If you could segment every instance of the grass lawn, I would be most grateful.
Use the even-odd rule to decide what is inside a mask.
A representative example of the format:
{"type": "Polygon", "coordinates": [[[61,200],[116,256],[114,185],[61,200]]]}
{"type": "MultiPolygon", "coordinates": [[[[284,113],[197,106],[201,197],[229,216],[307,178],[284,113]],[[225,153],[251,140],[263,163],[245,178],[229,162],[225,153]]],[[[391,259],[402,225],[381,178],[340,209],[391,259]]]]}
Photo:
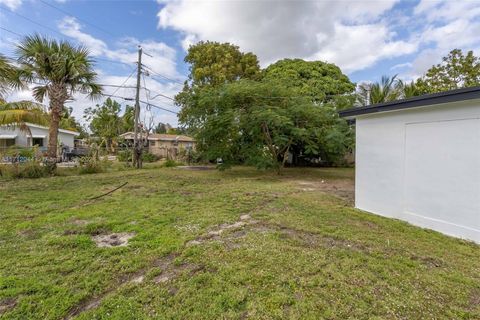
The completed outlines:
{"type": "Polygon", "coordinates": [[[480,246],[352,208],[353,169],[289,169],[281,176],[240,167],[226,172],[172,168],[137,170],[121,171],[92,175],[55,177],[32,180],[0,181],[0,318],[17,319],[343,319],[480,319],[480,246]],[[119,238],[109,238],[116,245],[121,244],[121,236],[132,236],[126,246],[98,247],[93,240],[118,232],[119,238]],[[87,200],[111,190],[125,182],[129,184],[111,194],[95,200],[87,200]]]}

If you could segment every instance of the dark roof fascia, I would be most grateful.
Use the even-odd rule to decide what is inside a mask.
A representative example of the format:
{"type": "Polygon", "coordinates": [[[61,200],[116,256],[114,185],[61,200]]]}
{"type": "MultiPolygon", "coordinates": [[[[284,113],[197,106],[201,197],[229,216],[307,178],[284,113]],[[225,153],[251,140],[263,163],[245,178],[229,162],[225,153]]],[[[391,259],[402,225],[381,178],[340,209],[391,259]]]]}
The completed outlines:
{"type": "Polygon", "coordinates": [[[480,99],[480,86],[475,87],[471,87],[453,90],[437,93],[424,95],[390,102],[371,105],[364,107],[357,107],[339,111],[339,115],[342,117],[352,117],[360,115],[383,112],[393,111],[439,104],[475,99],[480,99]]]}

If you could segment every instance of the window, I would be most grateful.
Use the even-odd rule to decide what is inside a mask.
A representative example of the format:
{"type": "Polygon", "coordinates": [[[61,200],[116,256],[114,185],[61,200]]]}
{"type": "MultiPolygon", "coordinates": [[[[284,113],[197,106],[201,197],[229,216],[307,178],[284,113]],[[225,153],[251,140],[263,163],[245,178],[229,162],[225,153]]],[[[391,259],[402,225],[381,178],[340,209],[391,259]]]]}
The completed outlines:
{"type": "Polygon", "coordinates": [[[150,140],[149,143],[150,146],[155,146],[155,141],[150,140]]]}
{"type": "Polygon", "coordinates": [[[43,147],[44,145],[44,139],[42,138],[32,138],[32,146],[38,145],[36,146],[43,147]]]}

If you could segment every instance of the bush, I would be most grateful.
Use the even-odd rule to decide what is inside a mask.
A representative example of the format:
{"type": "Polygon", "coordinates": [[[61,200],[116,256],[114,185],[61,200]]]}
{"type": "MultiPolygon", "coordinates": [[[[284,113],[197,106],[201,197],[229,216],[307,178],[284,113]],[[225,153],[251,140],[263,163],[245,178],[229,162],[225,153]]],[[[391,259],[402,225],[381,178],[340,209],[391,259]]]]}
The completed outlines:
{"type": "Polygon", "coordinates": [[[35,161],[30,161],[25,163],[8,165],[4,165],[0,167],[0,176],[14,178],[14,179],[27,178],[33,179],[34,178],[38,178],[45,177],[49,175],[48,171],[45,166],[42,166],[39,162],[35,161]]]}
{"type": "Polygon", "coordinates": [[[163,165],[165,167],[175,167],[179,165],[179,163],[175,162],[177,161],[171,160],[170,159],[166,161],[163,165]]]}
{"type": "Polygon", "coordinates": [[[80,168],[79,173],[82,174],[88,174],[99,173],[104,172],[104,165],[101,161],[96,159],[95,157],[86,156],[79,159],[80,168]]]}
{"type": "Polygon", "coordinates": [[[132,160],[132,150],[128,150],[127,148],[127,150],[119,151],[117,154],[117,160],[121,162],[131,162],[132,160]]]}
{"type": "Polygon", "coordinates": [[[155,155],[149,152],[146,152],[142,153],[142,158],[143,162],[148,162],[146,163],[153,162],[154,162],[158,160],[158,157],[155,155]]]}

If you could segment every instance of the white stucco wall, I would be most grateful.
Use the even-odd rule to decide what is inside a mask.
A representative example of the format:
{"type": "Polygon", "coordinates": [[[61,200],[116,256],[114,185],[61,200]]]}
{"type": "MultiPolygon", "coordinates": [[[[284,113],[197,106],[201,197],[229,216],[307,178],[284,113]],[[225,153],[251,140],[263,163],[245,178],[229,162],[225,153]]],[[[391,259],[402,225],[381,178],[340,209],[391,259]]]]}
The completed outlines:
{"type": "MultiPolygon", "coordinates": [[[[16,135],[15,142],[16,145],[25,147],[30,146],[27,142],[27,137],[28,139],[27,133],[23,132],[17,127],[13,129],[8,127],[0,127],[0,135],[16,135]]],[[[58,134],[58,138],[59,142],[72,148],[74,147],[74,138],[78,134],[64,130],[60,130],[58,134]]],[[[37,126],[30,126],[30,129],[32,136],[45,136],[44,141],[44,146],[47,147],[48,145],[48,128],[44,128],[37,126]]]]}
{"type": "Polygon", "coordinates": [[[376,214],[405,220],[413,224],[442,232],[446,234],[472,240],[480,244],[480,99],[460,102],[360,116],[356,120],[356,207],[376,214]]]}

